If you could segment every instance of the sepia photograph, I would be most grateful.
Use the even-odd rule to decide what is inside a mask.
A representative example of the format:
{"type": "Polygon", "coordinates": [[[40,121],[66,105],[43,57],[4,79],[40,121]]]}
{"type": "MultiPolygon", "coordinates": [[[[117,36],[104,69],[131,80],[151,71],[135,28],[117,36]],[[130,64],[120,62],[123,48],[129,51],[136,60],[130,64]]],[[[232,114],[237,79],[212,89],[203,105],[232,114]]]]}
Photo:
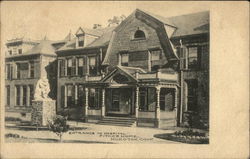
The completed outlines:
{"type": "Polygon", "coordinates": [[[211,8],[204,5],[184,8],[185,4],[167,2],[119,1],[93,2],[82,1],[66,2],[13,1],[2,3],[1,28],[1,66],[4,71],[1,75],[2,103],[1,109],[3,117],[3,144],[36,144],[43,143],[63,145],[71,143],[85,145],[135,144],[186,145],[210,145],[211,113],[210,109],[211,83],[210,69],[211,59],[210,35],[211,8]]]}

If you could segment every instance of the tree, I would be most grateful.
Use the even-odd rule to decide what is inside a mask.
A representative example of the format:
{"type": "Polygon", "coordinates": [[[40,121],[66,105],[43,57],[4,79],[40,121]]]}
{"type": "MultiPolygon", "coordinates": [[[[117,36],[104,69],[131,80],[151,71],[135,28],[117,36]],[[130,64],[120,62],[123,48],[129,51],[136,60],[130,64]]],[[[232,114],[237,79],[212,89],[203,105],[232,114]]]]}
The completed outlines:
{"type": "Polygon", "coordinates": [[[111,26],[115,26],[120,24],[126,17],[125,15],[120,15],[122,16],[115,16],[111,19],[108,20],[108,26],[110,27],[111,26]]]}
{"type": "Polygon", "coordinates": [[[60,115],[57,115],[57,117],[56,115],[52,121],[48,121],[49,129],[50,130],[55,133],[56,133],[57,137],[58,135],[60,139],[60,142],[62,142],[62,137],[63,133],[67,132],[69,129],[69,125],[67,125],[67,121],[66,118],[60,115]]]}
{"type": "Polygon", "coordinates": [[[100,24],[94,24],[93,27],[93,29],[101,28],[103,26],[100,24]]]}

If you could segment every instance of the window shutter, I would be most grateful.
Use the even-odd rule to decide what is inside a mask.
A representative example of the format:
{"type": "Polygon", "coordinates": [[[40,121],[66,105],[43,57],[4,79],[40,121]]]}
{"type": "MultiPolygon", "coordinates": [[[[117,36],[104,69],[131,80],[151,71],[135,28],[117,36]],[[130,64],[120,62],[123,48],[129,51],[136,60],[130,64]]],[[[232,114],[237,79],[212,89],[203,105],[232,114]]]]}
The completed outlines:
{"type": "Polygon", "coordinates": [[[65,107],[65,86],[61,86],[61,108],[65,107]]]}

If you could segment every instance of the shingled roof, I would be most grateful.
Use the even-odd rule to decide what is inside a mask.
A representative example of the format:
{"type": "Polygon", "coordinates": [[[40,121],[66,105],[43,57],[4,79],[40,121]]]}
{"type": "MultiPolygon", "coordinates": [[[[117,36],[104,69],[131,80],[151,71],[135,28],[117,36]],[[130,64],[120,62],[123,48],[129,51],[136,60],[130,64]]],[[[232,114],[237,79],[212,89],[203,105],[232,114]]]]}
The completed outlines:
{"type": "Polygon", "coordinates": [[[197,34],[208,33],[209,31],[209,11],[203,11],[205,12],[201,12],[190,14],[178,16],[167,18],[170,21],[177,27],[177,30],[173,33],[172,37],[177,37],[182,36],[193,35],[197,34]]]}
{"type": "Polygon", "coordinates": [[[33,48],[23,54],[43,54],[52,55],[56,55],[55,53],[55,49],[52,45],[53,42],[49,40],[41,40],[39,44],[33,47],[33,48]]]}
{"type": "MultiPolygon", "coordinates": [[[[112,30],[113,31],[115,27],[105,27],[107,28],[93,29],[89,29],[86,31],[93,30],[97,30],[96,34],[98,32],[102,32],[102,33],[99,38],[98,38],[91,43],[84,47],[83,49],[87,48],[100,47],[108,45],[109,42],[112,34],[112,30]]],[[[76,37],[75,37],[73,38],[71,39],[73,40],[68,41],[64,46],[57,50],[60,52],[61,51],[65,51],[69,50],[76,49],[76,37]]],[[[85,30],[84,31],[85,33],[85,30]]]]}

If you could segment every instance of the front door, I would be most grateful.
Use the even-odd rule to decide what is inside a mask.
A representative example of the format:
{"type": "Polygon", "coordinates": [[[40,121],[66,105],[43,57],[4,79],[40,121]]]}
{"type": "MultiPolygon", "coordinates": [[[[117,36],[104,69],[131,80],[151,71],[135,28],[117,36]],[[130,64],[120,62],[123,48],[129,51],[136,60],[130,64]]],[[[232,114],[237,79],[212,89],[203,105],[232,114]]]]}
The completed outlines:
{"type": "Polygon", "coordinates": [[[113,88],[108,92],[110,92],[111,100],[109,103],[108,108],[108,115],[118,115],[116,116],[122,115],[127,116],[131,114],[132,96],[132,90],[129,88],[113,88]]]}

